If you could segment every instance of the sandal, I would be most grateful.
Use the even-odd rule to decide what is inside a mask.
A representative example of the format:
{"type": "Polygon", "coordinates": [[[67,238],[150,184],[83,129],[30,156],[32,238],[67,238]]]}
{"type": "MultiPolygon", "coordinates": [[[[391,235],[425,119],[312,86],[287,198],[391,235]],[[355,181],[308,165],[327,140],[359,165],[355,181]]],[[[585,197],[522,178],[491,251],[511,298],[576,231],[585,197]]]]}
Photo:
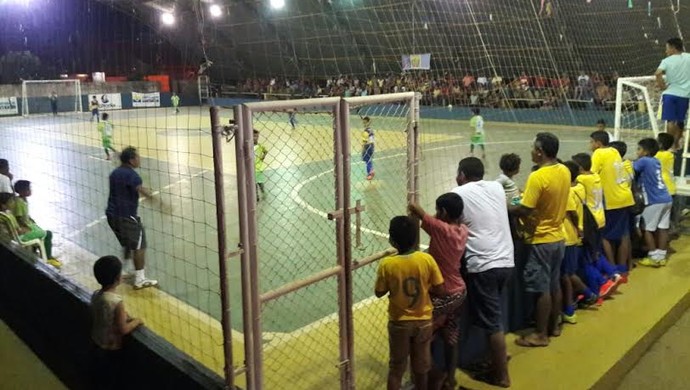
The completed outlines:
{"type": "Polygon", "coordinates": [[[549,345],[549,343],[548,339],[544,342],[536,341],[533,337],[531,338],[528,336],[524,336],[517,338],[515,341],[516,344],[523,347],[545,347],[549,345]]]}

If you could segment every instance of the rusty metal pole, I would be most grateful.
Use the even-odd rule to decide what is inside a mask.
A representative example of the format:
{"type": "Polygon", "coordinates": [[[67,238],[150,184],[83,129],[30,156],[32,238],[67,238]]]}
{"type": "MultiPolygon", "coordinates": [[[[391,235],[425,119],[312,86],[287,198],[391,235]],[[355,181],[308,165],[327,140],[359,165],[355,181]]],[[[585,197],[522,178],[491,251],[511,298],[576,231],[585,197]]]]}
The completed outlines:
{"type": "Polygon", "coordinates": [[[340,162],[341,166],[337,171],[341,174],[339,207],[344,211],[342,221],[343,232],[342,241],[342,260],[343,271],[339,281],[341,286],[340,290],[341,308],[340,328],[341,336],[341,359],[343,366],[341,370],[341,389],[351,390],[355,388],[354,322],[353,317],[353,288],[352,284],[353,276],[351,224],[350,202],[351,194],[350,130],[349,111],[349,104],[345,99],[341,99],[340,103],[337,107],[338,112],[336,116],[339,130],[335,135],[336,139],[339,137],[340,150],[336,151],[342,157],[340,162]]]}
{"type": "Polygon", "coordinates": [[[244,188],[246,196],[245,201],[246,208],[248,240],[245,244],[244,250],[248,253],[250,286],[251,318],[245,319],[250,321],[253,339],[252,347],[254,372],[253,371],[254,389],[263,390],[263,355],[261,309],[259,271],[260,262],[258,252],[258,231],[256,211],[257,205],[256,181],[254,168],[255,162],[253,139],[253,113],[247,105],[243,105],[241,118],[242,122],[243,138],[241,145],[245,172],[245,182],[241,184],[244,188]]]}
{"type": "Polygon", "coordinates": [[[246,170],[243,162],[245,157],[243,147],[244,137],[241,107],[237,106],[234,109],[234,119],[237,126],[235,132],[236,168],[236,173],[238,197],[239,235],[240,239],[241,279],[242,301],[243,330],[244,334],[244,352],[246,371],[246,387],[250,390],[254,389],[254,379],[255,363],[253,347],[253,342],[254,336],[252,332],[251,319],[252,318],[251,289],[250,277],[249,273],[250,253],[246,249],[249,243],[248,222],[246,184],[246,170]]]}
{"type": "Polygon", "coordinates": [[[223,177],[222,134],[222,126],[220,122],[219,108],[213,105],[210,109],[212,132],[212,140],[216,210],[217,231],[220,291],[221,309],[221,322],[223,335],[224,371],[226,383],[229,389],[234,389],[234,372],[232,342],[231,317],[231,312],[226,261],[227,249],[225,205],[224,182],[223,177]]]}

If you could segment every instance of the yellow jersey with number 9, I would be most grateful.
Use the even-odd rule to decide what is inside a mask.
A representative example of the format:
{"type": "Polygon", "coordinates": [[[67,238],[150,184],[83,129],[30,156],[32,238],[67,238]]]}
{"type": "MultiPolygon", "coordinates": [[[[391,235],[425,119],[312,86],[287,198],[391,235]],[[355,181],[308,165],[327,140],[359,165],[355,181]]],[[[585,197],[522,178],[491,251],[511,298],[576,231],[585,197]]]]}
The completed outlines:
{"type": "Polygon", "coordinates": [[[629,177],[622,159],[618,151],[610,147],[603,147],[594,151],[591,158],[592,162],[591,171],[600,175],[604,197],[604,204],[605,210],[613,210],[628,207],[633,205],[634,201],[630,185],[629,177]]]}
{"type": "Polygon", "coordinates": [[[389,320],[394,321],[427,320],[432,318],[433,307],[429,291],[432,286],[441,285],[444,281],[439,268],[432,256],[426,253],[416,251],[408,254],[391,256],[382,259],[377,271],[377,277],[375,285],[375,291],[381,293],[389,292],[389,320]]]}

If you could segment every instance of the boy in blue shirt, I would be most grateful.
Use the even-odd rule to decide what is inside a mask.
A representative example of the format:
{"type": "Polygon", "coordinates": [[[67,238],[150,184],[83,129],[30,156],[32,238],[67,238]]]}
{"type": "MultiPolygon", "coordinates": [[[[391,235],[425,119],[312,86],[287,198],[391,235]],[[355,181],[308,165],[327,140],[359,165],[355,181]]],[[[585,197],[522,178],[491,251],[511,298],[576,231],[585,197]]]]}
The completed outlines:
{"type": "Polygon", "coordinates": [[[659,143],[654,138],[646,138],[639,141],[637,151],[639,158],[633,164],[636,179],[641,185],[645,200],[645,208],[641,215],[644,222],[644,236],[649,255],[639,262],[640,265],[658,267],[666,265],[666,259],[668,239],[668,230],[670,226],[672,199],[662,178],[660,161],[654,157],[659,150],[659,143]]]}

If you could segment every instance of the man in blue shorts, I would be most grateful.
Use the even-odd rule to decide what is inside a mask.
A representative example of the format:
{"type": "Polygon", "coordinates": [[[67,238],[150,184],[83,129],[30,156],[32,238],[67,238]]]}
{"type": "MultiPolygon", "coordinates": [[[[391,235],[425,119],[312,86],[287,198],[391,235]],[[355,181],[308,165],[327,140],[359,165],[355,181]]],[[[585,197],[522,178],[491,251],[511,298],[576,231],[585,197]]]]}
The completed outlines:
{"type": "Polygon", "coordinates": [[[666,53],[667,57],[661,62],[656,72],[656,81],[658,86],[662,91],[663,98],[662,120],[667,121],[667,132],[674,136],[674,144],[673,149],[679,149],[679,141],[681,137],[688,109],[690,98],[690,54],[684,52],[683,41],[676,37],[668,40],[666,44],[666,53]]]}

